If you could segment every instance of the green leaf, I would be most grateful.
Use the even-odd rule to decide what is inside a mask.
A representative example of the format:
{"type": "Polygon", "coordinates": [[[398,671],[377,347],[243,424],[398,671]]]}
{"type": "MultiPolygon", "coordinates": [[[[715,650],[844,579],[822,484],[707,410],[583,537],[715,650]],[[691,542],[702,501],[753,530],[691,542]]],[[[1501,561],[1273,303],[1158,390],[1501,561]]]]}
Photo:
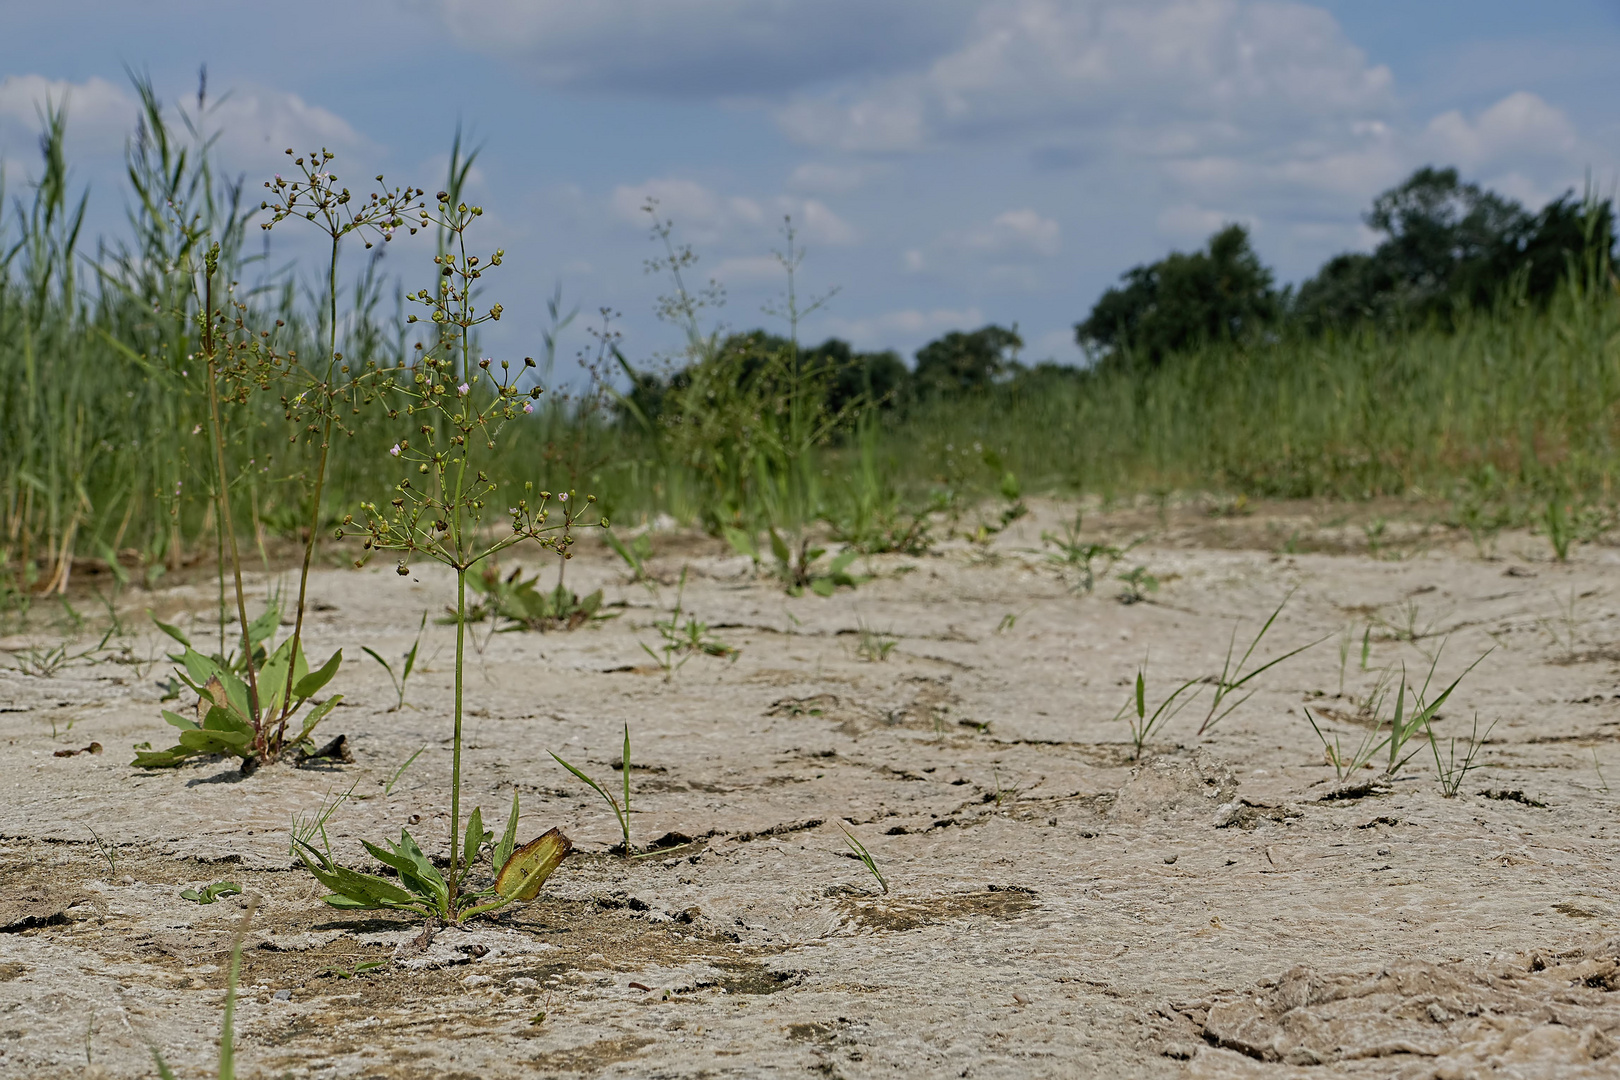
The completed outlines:
{"type": "Polygon", "coordinates": [[[401,881],[415,894],[440,911],[448,905],[448,887],[442,876],[416,844],[407,831],[402,830],[400,843],[387,850],[368,841],[362,841],[363,845],[373,856],[399,873],[401,881]]]}
{"type": "Polygon", "coordinates": [[[248,637],[251,645],[256,646],[268,640],[279,625],[280,615],[279,603],[270,603],[264,612],[252,621],[248,627],[248,637]]]}
{"type": "Polygon", "coordinates": [[[301,730],[297,738],[293,740],[293,745],[301,744],[304,740],[308,738],[315,728],[343,699],[343,695],[334,695],[307,713],[303,720],[301,730]]]}
{"type": "Polygon", "coordinates": [[[179,895],[183,898],[201,904],[212,904],[222,897],[241,894],[243,890],[238,883],[227,880],[223,880],[210,884],[201,890],[191,889],[182,890],[179,895]]]}
{"type": "Polygon", "coordinates": [[[468,819],[464,835],[462,864],[463,868],[470,867],[476,859],[477,854],[486,837],[483,827],[481,815],[481,808],[475,806],[468,819]]]}
{"type": "Polygon", "coordinates": [[[308,699],[324,687],[335,675],[342,663],[342,653],[341,648],[329,658],[320,668],[301,679],[294,688],[294,695],[300,700],[308,699]]]}
{"type": "Polygon", "coordinates": [[[206,684],[210,679],[221,678],[222,670],[214,660],[201,654],[188,645],[182,657],[182,661],[191,679],[198,685],[206,684]]]}
{"type": "Polygon", "coordinates": [[[732,527],[726,527],[722,529],[725,540],[739,554],[747,556],[757,562],[759,558],[759,550],[754,537],[742,530],[732,527]]]}
{"type": "Polygon", "coordinates": [[[213,730],[195,730],[182,732],[179,738],[180,746],[194,753],[201,754],[233,754],[239,756],[246,756],[246,748],[252,738],[251,734],[213,730]]]}
{"type": "Polygon", "coordinates": [[[331,906],[347,908],[364,908],[393,907],[426,912],[427,905],[408,891],[382,877],[355,872],[337,865],[319,851],[300,839],[294,852],[316,879],[336,894],[336,900],[330,896],[322,899],[331,906]]]}
{"type": "Polygon", "coordinates": [[[830,577],[817,577],[811,581],[810,588],[813,593],[824,598],[833,596],[836,589],[836,582],[830,577]]]}
{"type": "Polygon", "coordinates": [[[167,710],[162,710],[162,717],[169,724],[184,731],[198,729],[198,724],[188,718],[167,710]]]}
{"type": "Polygon", "coordinates": [[[216,705],[209,709],[200,727],[203,730],[239,734],[250,739],[255,733],[252,725],[226,709],[216,705]]]}
{"type": "Polygon", "coordinates": [[[504,866],[511,857],[516,845],[516,835],[519,819],[519,798],[518,793],[515,788],[511,811],[502,838],[492,851],[492,865],[498,868],[504,866]]]}
{"type": "Polygon", "coordinates": [[[180,745],[163,751],[137,751],[132,766],[139,768],[168,768],[177,767],[192,755],[191,751],[180,745]]]}
{"type": "Polygon", "coordinates": [[[374,650],[367,646],[362,646],[362,651],[368,655],[382,666],[392,677],[394,673],[392,668],[386,660],[374,650]]]}
{"type": "Polygon", "coordinates": [[[191,643],[187,636],[175,626],[154,618],[153,622],[159,629],[185,647],[190,648],[191,643]]]}
{"type": "Polygon", "coordinates": [[[858,553],[853,548],[847,548],[833,559],[828,567],[830,575],[836,576],[844,573],[857,557],[858,553]]]}
{"type": "Polygon", "coordinates": [[[784,566],[790,565],[791,558],[788,546],[774,528],[769,531],[772,555],[784,566]]]}

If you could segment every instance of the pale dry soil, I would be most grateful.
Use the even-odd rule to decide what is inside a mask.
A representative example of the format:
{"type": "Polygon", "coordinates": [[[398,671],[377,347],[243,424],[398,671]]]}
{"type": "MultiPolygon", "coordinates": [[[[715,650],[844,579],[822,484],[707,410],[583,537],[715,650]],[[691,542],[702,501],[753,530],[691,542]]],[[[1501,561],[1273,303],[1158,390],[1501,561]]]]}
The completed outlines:
{"type": "MultiPolygon", "coordinates": [[[[874,557],[859,589],[793,598],[709,539],[665,531],[654,535],[663,606],[686,565],[685,604],[741,657],[696,657],[667,682],[639,645],[656,642],[654,598],[593,542],[568,568],[571,584],[604,587],[618,617],[574,632],[480,634],[468,661],[466,793],[491,820],[521,794],[523,839],[560,825],[578,845],[534,905],[427,939],[405,916],[333,911],[288,853],[290,819],[354,786],[329,826],[336,852],[365,867],[360,841],[411,828],[432,854],[447,855],[453,629],[430,622],[404,711],[361,645],[395,658],[451,595],[443,573],[324,569],[315,576],[310,652],[345,649],[341,704],[323,730],[348,735],[353,764],[266,767],[247,779],[221,759],[150,773],[129,766],[133,743],[168,739],[159,715],[165,638],[140,629],[130,663],[76,661],[49,675],[0,675],[0,1076],[151,1076],[154,1046],[185,1076],[207,1076],[217,1041],[229,944],[246,896],[199,906],[178,893],[227,878],[260,901],[244,942],[238,1074],[251,1077],[814,1076],[1566,1077],[1620,1075],[1620,893],[1616,893],[1620,624],[1615,548],[1588,544],[1559,566],[1540,537],[1503,535],[1484,559],[1465,538],[1411,521],[1389,525],[1370,554],[1359,526],[1333,507],[1283,506],[1218,518],[1195,506],[1089,515],[1091,536],[1147,537],[1121,567],[1146,566],[1163,584],[1145,603],[1120,604],[1113,578],[1086,595],[1044,558],[1040,537],[1073,510],[1046,504],[985,546],[947,541],[935,555],[874,557]],[[1368,769],[1340,785],[1302,711],[1352,747],[1368,730],[1357,706],[1385,669],[1447,683],[1489,649],[1434,724],[1443,740],[1492,727],[1477,770],[1447,800],[1426,748],[1388,781],[1368,769]],[[1258,657],[1325,640],[1255,681],[1255,696],[1201,737],[1210,687],[1134,760],[1120,708],[1145,657],[1149,708],[1178,683],[1217,672],[1235,626],[1241,643],[1292,592],[1258,657]],[[549,750],[616,784],[624,724],[631,730],[634,842],[667,849],[629,862],[609,853],[618,831],[604,804],[550,760],[549,750]],[[887,895],[847,849],[837,821],[862,838],[888,880],[887,895]],[[863,659],[861,627],[895,641],[885,660],[863,659]]],[[[219,631],[207,581],[124,598],[133,625],[148,607],[206,639],[219,631]]],[[[13,666],[53,640],[37,619],[35,635],[6,639],[13,666]]]]}

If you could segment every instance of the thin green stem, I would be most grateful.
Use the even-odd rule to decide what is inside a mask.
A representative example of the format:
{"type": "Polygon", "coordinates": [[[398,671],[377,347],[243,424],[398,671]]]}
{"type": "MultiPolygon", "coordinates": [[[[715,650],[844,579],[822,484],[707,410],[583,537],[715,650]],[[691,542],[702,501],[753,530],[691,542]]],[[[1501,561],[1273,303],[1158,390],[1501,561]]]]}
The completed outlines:
{"type": "Polygon", "coordinates": [[[450,844],[449,907],[452,922],[455,916],[459,882],[460,799],[463,709],[463,677],[466,621],[466,567],[457,565],[457,620],[456,659],[454,679],[454,712],[450,844]]]}
{"type": "Polygon", "coordinates": [[[326,407],[312,498],[310,525],[302,561],[291,652],[278,731],[278,740],[284,735],[290,713],[294,705],[292,693],[301,646],[301,635],[306,605],[308,579],[319,535],[320,513],[330,448],[333,423],[333,408],[331,400],[331,382],[336,361],[337,279],[338,257],[341,234],[333,229],[328,276],[329,323],[328,330],[327,367],[321,392],[327,395],[326,407]]]}
{"type": "Polygon", "coordinates": [[[210,417],[218,477],[218,501],[221,526],[228,543],[233,573],[238,616],[242,632],[242,645],[248,681],[250,717],[255,729],[255,747],[262,759],[268,758],[269,747],[264,722],[266,718],[261,717],[250,631],[246,611],[238,545],[234,530],[229,498],[223,429],[217,383],[217,357],[212,328],[212,272],[205,284],[204,350],[206,361],[210,417]]]}

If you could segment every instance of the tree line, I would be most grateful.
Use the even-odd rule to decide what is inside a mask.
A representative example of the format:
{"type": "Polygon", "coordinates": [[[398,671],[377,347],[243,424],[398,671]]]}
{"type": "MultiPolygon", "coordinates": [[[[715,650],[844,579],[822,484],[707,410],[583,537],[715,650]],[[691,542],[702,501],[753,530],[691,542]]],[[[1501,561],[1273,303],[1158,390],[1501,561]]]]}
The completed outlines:
{"type": "Polygon", "coordinates": [[[801,390],[814,394],[827,416],[849,418],[867,406],[898,411],[929,400],[960,398],[1010,384],[1019,386],[1122,369],[1156,368],[1173,355],[1220,342],[1241,342],[1285,333],[1315,337],[1370,327],[1392,330],[1435,322],[1447,327],[1461,312],[1502,302],[1545,305],[1566,275],[1611,259],[1616,241],[1613,205],[1609,202],[1569,191],[1534,213],[1512,199],[1462,179],[1455,168],[1424,167],[1376,198],[1362,219],[1381,239],[1373,251],[1336,254],[1299,286],[1277,287],[1275,273],[1258,258],[1243,224],[1224,225],[1197,252],[1176,252],[1126,271],[1074,328],[1077,342],[1091,361],[1087,368],[1021,363],[1018,329],[990,324],[974,331],[952,331],[918,349],[911,367],[893,350],[863,352],[834,337],[810,348],[760,329],[718,338],[704,357],[666,375],[630,370],[631,387],[620,407],[650,420],[668,416],[690,392],[703,366],[766,396],[801,390]]]}

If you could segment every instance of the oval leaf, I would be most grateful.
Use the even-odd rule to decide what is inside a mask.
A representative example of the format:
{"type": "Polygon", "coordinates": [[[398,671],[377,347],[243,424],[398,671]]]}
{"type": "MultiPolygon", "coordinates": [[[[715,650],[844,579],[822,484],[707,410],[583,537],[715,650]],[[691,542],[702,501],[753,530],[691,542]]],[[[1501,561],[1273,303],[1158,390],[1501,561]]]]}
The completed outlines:
{"type": "Polygon", "coordinates": [[[294,696],[300,699],[307,699],[324,687],[336,674],[342,662],[342,653],[341,648],[317,670],[299,680],[294,689],[294,696]]]}
{"type": "Polygon", "coordinates": [[[544,882],[572,850],[571,841],[556,827],[541,836],[517,849],[500,869],[495,882],[496,890],[504,899],[527,902],[535,898],[544,882]]]}

